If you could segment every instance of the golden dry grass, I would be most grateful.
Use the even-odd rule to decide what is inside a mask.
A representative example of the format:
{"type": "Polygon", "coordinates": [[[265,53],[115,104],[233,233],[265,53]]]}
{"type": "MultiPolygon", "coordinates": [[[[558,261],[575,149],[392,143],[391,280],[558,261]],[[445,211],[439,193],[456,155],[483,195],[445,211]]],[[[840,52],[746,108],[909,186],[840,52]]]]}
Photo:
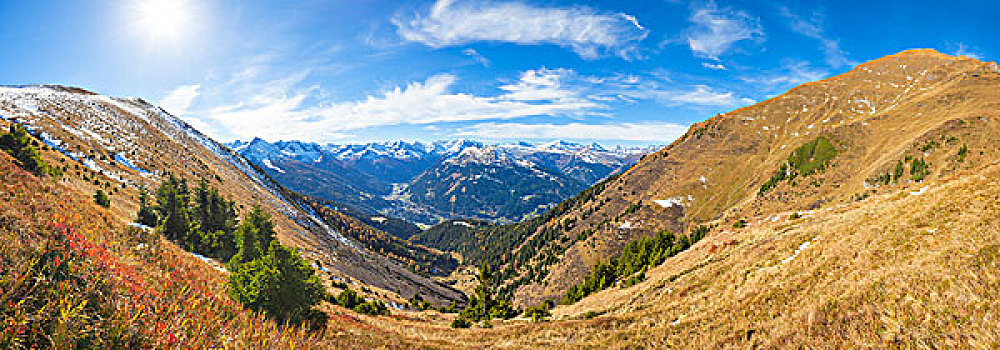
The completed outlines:
{"type": "Polygon", "coordinates": [[[370,319],[372,327],[401,338],[397,344],[429,348],[682,348],[994,348],[1000,345],[1000,332],[995,325],[1000,313],[1000,231],[996,219],[1000,213],[1000,166],[989,166],[980,172],[959,177],[947,183],[914,186],[861,201],[805,213],[801,219],[761,217],[753,219],[749,228],[718,230],[688,251],[649,271],[649,280],[629,289],[613,288],[591,296],[574,305],[555,308],[555,321],[539,324],[513,320],[490,329],[453,330],[440,322],[370,319]],[[599,311],[605,315],[584,321],[586,311],[599,311]]]}

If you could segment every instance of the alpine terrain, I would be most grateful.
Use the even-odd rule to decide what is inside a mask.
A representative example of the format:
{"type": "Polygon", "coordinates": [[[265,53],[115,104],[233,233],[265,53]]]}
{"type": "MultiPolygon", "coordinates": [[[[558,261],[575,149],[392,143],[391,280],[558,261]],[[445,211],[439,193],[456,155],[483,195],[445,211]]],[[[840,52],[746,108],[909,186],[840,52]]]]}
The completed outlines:
{"type": "Polygon", "coordinates": [[[258,138],[247,142],[236,141],[227,145],[251,161],[280,183],[293,190],[337,203],[361,213],[361,217],[396,217],[427,226],[452,218],[469,218],[499,222],[511,222],[537,215],[607,176],[623,171],[653,149],[617,147],[606,149],[595,143],[587,146],[561,141],[535,145],[526,142],[492,145],[470,140],[441,141],[430,143],[396,141],[381,143],[337,145],[322,145],[293,141],[268,142],[258,138]]]}
{"type": "MultiPolygon", "coordinates": [[[[563,142],[487,144],[479,141],[393,142],[343,145],[261,139],[223,144],[144,99],[106,96],[81,88],[51,84],[0,87],[0,267],[0,348],[431,348],[435,349],[538,348],[1000,348],[1000,230],[1000,68],[996,63],[916,48],[857,65],[842,74],[804,84],[763,101],[697,122],[668,146],[651,150],[563,142]]],[[[535,95],[518,99],[521,84],[543,84],[562,104],[583,103],[579,96],[564,96],[535,74],[501,87],[511,95],[493,99],[454,93],[445,102],[512,104],[543,99],[535,95]]],[[[438,2],[426,21],[475,11],[470,7],[438,2]]],[[[645,31],[632,16],[614,17],[579,6],[568,18],[624,19],[645,31]]],[[[444,40],[409,27],[423,22],[396,24],[410,38],[444,40]]],[[[446,76],[407,88],[434,90],[446,76]]],[[[516,2],[498,10],[540,11],[516,2]]],[[[566,46],[591,60],[584,42],[566,46]]],[[[336,111],[365,109],[360,103],[336,111]]],[[[479,56],[479,65],[497,64],[479,56]]]]}

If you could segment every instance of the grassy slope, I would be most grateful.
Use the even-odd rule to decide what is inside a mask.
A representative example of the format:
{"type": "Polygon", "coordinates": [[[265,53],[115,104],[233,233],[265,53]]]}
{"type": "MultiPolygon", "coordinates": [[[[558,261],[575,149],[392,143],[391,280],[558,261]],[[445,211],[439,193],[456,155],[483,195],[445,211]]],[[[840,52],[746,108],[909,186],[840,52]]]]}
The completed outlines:
{"type": "Polygon", "coordinates": [[[803,218],[791,220],[785,212],[776,221],[770,217],[751,218],[748,228],[716,230],[696,246],[648,272],[649,280],[629,289],[614,288],[595,294],[574,305],[555,308],[555,317],[562,320],[537,325],[514,320],[491,329],[454,330],[421,322],[392,320],[375,321],[376,328],[406,327],[400,335],[422,346],[446,348],[692,348],[745,347],[784,348],[792,346],[821,347],[879,347],[984,348],[1000,346],[1000,337],[992,322],[1000,316],[1000,236],[994,219],[1000,214],[1000,166],[992,165],[980,171],[966,171],[929,185],[914,185],[894,194],[878,195],[866,200],[803,213],[803,218]],[[589,320],[582,319],[586,311],[598,311],[604,314],[589,320]]]}
{"type": "MultiPolygon", "coordinates": [[[[571,219],[578,223],[563,235],[574,237],[587,230],[595,230],[588,240],[574,243],[551,269],[543,282],[526,286],[518,292],[518,305],[536,305],[542,297],[556,298],[585,275],[596,260],[616,254],[625,242],[663,230],[685,232],[694,224],[720,219],[727,225],[740,218],[792,210],[803,210],[851,202],[868,191],[865,180],[886,172],[905,157],[925,157],[931,165],[929,180],[1000,159],[995,145],[1000,97],[995,87],[1000,78],[996,65],[970,59],[953,57],[926,50],[909,51],[864,64],[847,73],[818,82],[805,84],[773,99],[698,123],[676,143],[647,157],[625,173],[597,197],[547,221],[542,227],[554,226],[571,219]],[[829,167],[819,174],[797,178],[794,186],[784,181],[761,197],[758,190],[787,159],[793,149],[820,136],[830,137],[839,150],[829,167]],[[973,156],[960,163],[955,156],[963,144],[967,144],[973,156]],[[682,206],[665,209],[652,200],[680,199],[682,206]],[[932,138],[942,144],[926,153],[921,147],[932,138]],[[637,203],[641,207],[632,214],[620,215],[637,203]],[[955,136],[958,140],[947,145],[942,141],[955,136]],[[628,220],[632,229],[619,229],[628,220]]],[[[896,191],[892,185],[875,190],[880,193],[896,191]]]]}

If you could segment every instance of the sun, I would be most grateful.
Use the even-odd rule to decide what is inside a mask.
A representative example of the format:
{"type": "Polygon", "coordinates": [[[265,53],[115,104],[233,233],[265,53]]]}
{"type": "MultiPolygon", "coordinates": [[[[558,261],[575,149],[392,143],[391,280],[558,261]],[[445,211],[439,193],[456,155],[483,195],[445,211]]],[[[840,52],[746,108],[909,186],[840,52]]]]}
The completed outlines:
{"type": "Polygon", "coordinates": [[[137,30],[144,33],[150,41],[167,41],[176,42],[182,40],[187,29],[193,24],[189,1],[185,0],[137,0],[134,4],[134,24],[137,30]]]}

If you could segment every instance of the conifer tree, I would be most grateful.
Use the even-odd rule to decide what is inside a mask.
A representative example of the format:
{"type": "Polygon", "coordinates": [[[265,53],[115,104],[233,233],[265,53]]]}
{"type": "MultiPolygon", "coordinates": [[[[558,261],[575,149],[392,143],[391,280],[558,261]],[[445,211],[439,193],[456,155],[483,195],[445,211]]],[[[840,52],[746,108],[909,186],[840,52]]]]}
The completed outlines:
{"type": "Polygon", "coordinates": [[[266,250],[275,239],[274,225],[271,223],[269,215],[263,211],[260,207],[255,205],[251,211],[244,218],[236,230],[236,234],[237,252],[230,261],[230,265],[235,266],[261,258],[267,252],[266,250]]]}
{"type": "Polygon", "coordinates": [[[158,220],[156,210],[152,205],[149,195],[144,189],[140,193],[139,200],[140,208],[137,214],[137,223],[151,227],[157,226],[158,220]]]}
{"type": "Polygon", "coordinates": [[[190,248],[189,239],[191,226],[189,210],[188,190],[185,180],[170,175],[168,179],[158,188],[156,195],[158,203],[158,208],[160,219],[160,228],[166,237],[171,240],[181,243],[186,248],[190,248]]]}

